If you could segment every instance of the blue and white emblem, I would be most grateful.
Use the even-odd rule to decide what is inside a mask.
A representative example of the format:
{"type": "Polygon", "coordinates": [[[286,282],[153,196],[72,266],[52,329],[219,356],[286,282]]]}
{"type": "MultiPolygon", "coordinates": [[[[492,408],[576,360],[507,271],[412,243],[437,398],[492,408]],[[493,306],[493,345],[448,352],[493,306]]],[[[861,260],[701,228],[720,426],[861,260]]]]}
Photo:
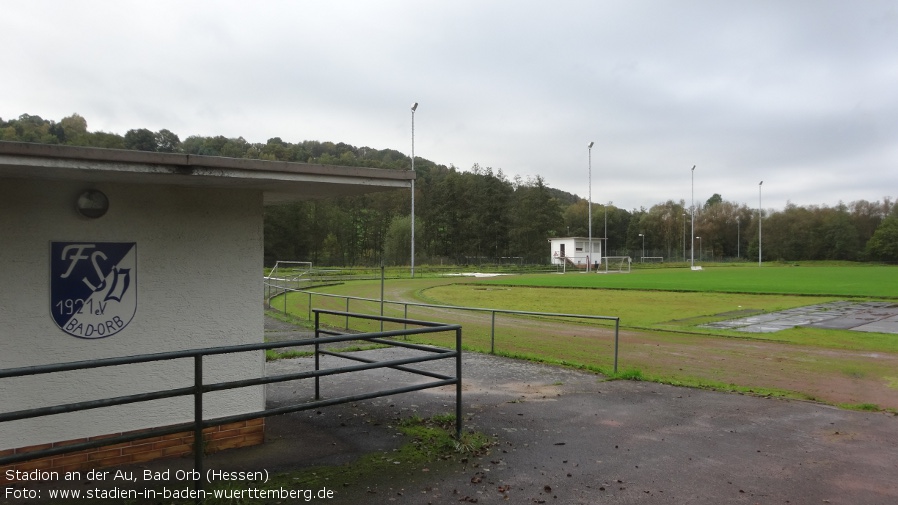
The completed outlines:
{"type": "Polygon", "coordinates": [[[75,337],[91,339],[109,337],[124,329],[134,317],[137,305],[136,286],[136,243],[98,242],[51,242],[51,314],[56,325],[65,332],[75,337]]]}

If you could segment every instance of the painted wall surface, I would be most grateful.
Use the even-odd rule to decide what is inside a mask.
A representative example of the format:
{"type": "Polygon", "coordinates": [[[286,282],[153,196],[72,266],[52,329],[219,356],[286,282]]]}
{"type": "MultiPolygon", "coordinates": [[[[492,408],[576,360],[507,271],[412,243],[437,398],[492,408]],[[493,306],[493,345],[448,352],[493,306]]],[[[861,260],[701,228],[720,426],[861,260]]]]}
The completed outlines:
{"type": "MultiPolygon", "coordinates": [[[[262,195],[257,191],[191,188],[147,185],[99,184],[11,179],[0,179],[0,368],[6,368],[207,347],[262,342],[264,317],[260,308],[260,269],[262,265],[262,195]],[[113,336],[95,339],[76,338],[59,329],[51,316],[50,285],[50,249],[52,242],[135,242],[137,255],[136,289],[137,307],[132,322],[113,336]],[[83,218],[75,210],[76,197],[89,187],[106,193],[110,202],[108,214],[98,219],[83,218]]],[[[5,412],[69,402],[189,386],[193,380],[193,360],[181,360],[0,380],[0,410],[5,412]]],[[[192,396],[0,424],[0,450],[190,421],[194,412],[192,396]]],[[[262,376],[264,364],[262,352],[210,357],[203,362],[208,381],[223,381],[262,376]]],[[[264,407],[264,388],[254,387],[207,395],[204,407],[208,417],[257,411],[264,407]]]]}

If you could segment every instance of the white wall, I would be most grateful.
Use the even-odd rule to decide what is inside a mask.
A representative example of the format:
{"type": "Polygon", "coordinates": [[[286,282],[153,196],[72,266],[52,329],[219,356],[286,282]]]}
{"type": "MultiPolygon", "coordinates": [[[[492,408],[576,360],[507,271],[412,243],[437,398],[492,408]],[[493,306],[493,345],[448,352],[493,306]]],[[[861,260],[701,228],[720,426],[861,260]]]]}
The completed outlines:
{"type": "MultiPolygon", "coordinates": [[[[262,253],[262,194],[256,191],[188,188],[180,187],[0,179],[0,369],[5,368],[263,341],[263,315],[260,304],[262,253]],[[137,311],[129,325],[112,337],[82,340],[57,329],[50,312],[50,243],[57,241],[137,242],[137,311]],[[84,219],[75,210],[75,200],[82,190],[100,189],[110,198],[109,212],[100,219],[84,219]]],[[[193,360],[173,361],[0,381],[0,411],[4,412],[67,402],[187,386],[193,381],[193,360]]],[[[177,423],[192,420],[192,397],[176,399],[0,424],[0,450],[177,423]]],[[[212,381],[262,376],[265,356],[258,352],[207,358],[203,366],[212,381]]],[[[211,395],[205,403],[206,417],[255,411],[264,408],[264,388],[256,387],[211,395]]]]}
{"type": "MultiPolygon", "coordinates": [[[[552,258],[552,264],[560,265],[564,262],[560,255],[561,244],[564,244],[565,250],[565,256],[569,258],[575,263],[586,263],[586,259],[589,254],[589,239],[584,239],[578,240],[572,236],[567,238],[555,238],[549,240],[552,258]]],[[[601,265],[602,259],[602,244],[600,240],[593,238],[593,262],[598,261],[601,265]]]]}

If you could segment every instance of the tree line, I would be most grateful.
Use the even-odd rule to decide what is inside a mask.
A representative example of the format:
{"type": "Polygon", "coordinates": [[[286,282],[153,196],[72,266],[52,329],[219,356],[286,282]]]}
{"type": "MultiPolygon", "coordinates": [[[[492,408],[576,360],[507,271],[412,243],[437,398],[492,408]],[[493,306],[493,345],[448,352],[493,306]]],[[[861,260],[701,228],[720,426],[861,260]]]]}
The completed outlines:
{"type": "MultiPolygon", "coordinates": [[[[415,230],[417,264],[548,263],[551,253],[548,242],[551,237],[588,235],[588,202],[582,198],[547,186],[542,176],[508,178],[503,171],[477,165],[465,170],[416,157],[415,230]]],[[[360,196],[298,202],[265,208],[265,264],[278,260],[302,260],[324,265],[408,264],[411,253],[410,194],[406,191],[390,191],[360,196]]],[[[726,200],[717,193],[694,209],[695,236],[692,240],[692,209],[683,201],[668,200],[648,208],[626,210],[610,205],[592,203],[592,237],[606,237],[606,256],[662,256],[667,261],[696,259],[702,261],[752,261],[758,259],[759,209],[726,200]]],[[[26,113],[13,120],[0,120],[1,140],[311,163],[402,170],[410,169],[411,159],[400,151],[309,140],[293,143],[274,137],[263,143],[248,142],[243,138],[189,136],[183,140],[170,130],[131,129],[123,135],[88,130],[86,119],[75,113],[56,122],[26,113]]],[[[834,206],[788,206],[783,210],[762,209],[761,233],[763,261],[834,260],[898,262],[898,208],[888,196],[878,201],[862,200],[834,206]]]]}

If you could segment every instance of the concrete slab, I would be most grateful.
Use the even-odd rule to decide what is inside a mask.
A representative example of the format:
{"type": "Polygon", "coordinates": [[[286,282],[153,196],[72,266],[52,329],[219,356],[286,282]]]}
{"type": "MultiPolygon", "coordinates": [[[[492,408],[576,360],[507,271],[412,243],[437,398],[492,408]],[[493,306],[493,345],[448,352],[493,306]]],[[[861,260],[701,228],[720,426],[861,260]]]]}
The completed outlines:
{"type": "Polygon", "coordinates": [[[898,334],[898,316],[892,316],[892,317],[855,327],[854,330],[858,331],[869,332],[892,333],[898,334]]]}
{"type": "Polygon", "coordinates": [[[892,318],[898,317],[898,304],[890,302],[858,302],[838,301],[825,304],[818,304],[748,317],[706,324],[700,327],[728,329],[753,333],[767,333],[800,326],[837,329],[850,329],[860,331],[894,333],[898,334],[898,325],[891,323],[892,318]]]}
{"type": "Polygon", "coordinates": [[[841,317],[839,318],[831,319],[810,324],[806,326],[813,327],[831,329],[854,329],[870,322],[870,320],[866,318],[848,317],[841,317]]]}
{"type": "Polygon", "coordinates": [[[737,329],[737,331],[752,333],[771,333],[779,331],[793,327],[791,326],[777,325],[771,324],[758,324],[756,325],[751,325],[743,327],[737,329]]]}

